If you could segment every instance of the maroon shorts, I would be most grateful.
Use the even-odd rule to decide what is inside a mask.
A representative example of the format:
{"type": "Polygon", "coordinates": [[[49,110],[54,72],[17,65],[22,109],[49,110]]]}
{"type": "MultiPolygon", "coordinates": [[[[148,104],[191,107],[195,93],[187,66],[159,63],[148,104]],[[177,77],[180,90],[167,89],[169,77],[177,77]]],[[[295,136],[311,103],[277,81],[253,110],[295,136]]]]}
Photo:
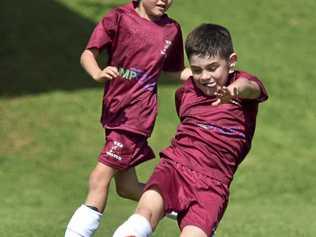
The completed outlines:
{"type": "Polygon", "coordinates": [[[203,230],[208,236],[212,236],[216,228],[224,213],[228,202],[229,192],[228,186],[220,182],[205,175],[188,168],[178,163],[162,158],[146,185],[145,190],[152,189],[158,189],[158,192],[162,195],[164,202],[164,208],[165,214],[175,210],[178,214],[178,224],[181,230],[188,225],[193,225],[203,230]]]}
{"type": "Polygon", "coordinates": [[[115,169],[120,170],[124,170],[137,165],[143,162],[154,158],[155,156],[153,151],[147,142],[147,138],[145,136],[126,131],[116,130],[107,130],[106,135],[106,141],[104,146],[99,156],[98,161],[115,169]]]}

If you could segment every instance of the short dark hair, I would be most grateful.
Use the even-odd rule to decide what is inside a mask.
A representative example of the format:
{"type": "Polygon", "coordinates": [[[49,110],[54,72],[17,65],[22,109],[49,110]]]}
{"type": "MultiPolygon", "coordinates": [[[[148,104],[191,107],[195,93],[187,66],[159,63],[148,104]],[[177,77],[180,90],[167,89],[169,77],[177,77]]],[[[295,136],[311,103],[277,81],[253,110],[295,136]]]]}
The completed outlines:
{"type": "Polygon", "coordinates": [[[228,59],[230,55],[234,52],[233,45],[230,33],[225,27],[218,25],[214,24],[204,23],[196,28],[187,36],[185,44],[185,49],[188,59],[193,55],[208,56],[212,57],[217,55],[223,58],[228,59]]]}

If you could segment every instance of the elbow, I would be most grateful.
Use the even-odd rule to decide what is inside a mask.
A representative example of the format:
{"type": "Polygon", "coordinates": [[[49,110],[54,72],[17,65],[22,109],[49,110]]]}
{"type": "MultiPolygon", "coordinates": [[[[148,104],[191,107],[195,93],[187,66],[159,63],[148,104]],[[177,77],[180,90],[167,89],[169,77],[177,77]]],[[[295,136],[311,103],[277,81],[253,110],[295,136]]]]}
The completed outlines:
{"type": "Polygon", "coordinates": [[[251,87],[250,93],[250,95],[251,93],[250,98],[254,99],[258,99],[256,98],[260,97],[261,91],[261,89],[259,85],[255,82],[251,82],[250,89],[251,87]]]}
{"type": "Polygon", "coordinates": [[[85,49],[82,53],[80,57],[80,64],[83,66],[87,60],[92,59],[90,58],[96,59],[98,57],[99,53],[97,49],[85,49]]]}
{"type": "Polygon", "coordinates": [[[86,50],[84,50],[81,55],[80,58],[80,65],[83,66],[84,64],[84,63],[86,56],[86,52],[87,54],[86,50]]]}

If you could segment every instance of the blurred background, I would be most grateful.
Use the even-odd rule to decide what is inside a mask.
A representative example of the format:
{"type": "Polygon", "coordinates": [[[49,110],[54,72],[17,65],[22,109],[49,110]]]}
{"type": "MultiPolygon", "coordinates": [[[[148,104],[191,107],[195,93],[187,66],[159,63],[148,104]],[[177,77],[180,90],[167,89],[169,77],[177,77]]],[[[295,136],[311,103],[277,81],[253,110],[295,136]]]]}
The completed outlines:
{"type": "MultiPolygon", "coordinates": [[[[110,9],[128,0],[52,0],[48,1],[38,0],[18,1],[2,0],[0,4],[0,187],[0,236],[21,237],[48,237],[63,236],[64,230],[73,212],[85,199],[89,172],[95,165],[98,154],[103,144],[103,130],[99,122],[103,87],[92,81],[79,65],[79,57],[96,23],[110,9]]],[[[168,13],[182,25],[184,37],[195,27],[203,22],[222,24],[230,29],[239,58],[238,67],[257,75],[265,84],[271,98],[259,108],[257,128],[251,151],[237,173],[232,186],[230,203],[217,232],[217,237],[264,237],[268,236],[301,237],[316,237],[316,144],[316,105],[314,101],[316,82],[315,58],[316,53],[315,14],[316,4],[314,0],[289,1],[275,0],[243,0],[239,1],[225,0],[214,1],[208,0],[175,0],[168,13]]],[[[159,116],[150,143],[157,152],[169,144],[178,122],[174,107],[174,92],[178,85],[161,79],[159,90],[159,116]]],[[[112,186],[107,211],[96,237],[110,236],[116,226],[132,213],[135,207],[134,202],[118,198],[112,186]]],[[[175,221],[164,219],[153,236],[163,237],[177,236],[179,232],[175,221]]],[[[140,180],[146,181],[159,158],[138,167],[140,180]]]]}

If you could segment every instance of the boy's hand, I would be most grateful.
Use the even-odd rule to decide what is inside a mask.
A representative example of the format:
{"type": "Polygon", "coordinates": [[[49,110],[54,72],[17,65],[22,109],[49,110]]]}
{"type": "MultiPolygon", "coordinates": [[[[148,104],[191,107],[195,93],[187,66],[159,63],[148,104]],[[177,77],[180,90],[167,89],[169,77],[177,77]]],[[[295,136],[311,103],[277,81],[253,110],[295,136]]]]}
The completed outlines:
{"type": "Polygon", "coordinates": [[[224,87],[221,87],[214,93],[217,98],[217,100],[211,104],[214,106],[216,106],[221,104],[228,103],[239,104],[238,99],[238,88],[236,87],[230,88],[232,87],[228,87],[222,86],[224,87]]]}
{"type": "Polygon", "coordinates": [[[191,76],[192,76],[192,72],[191,69],[186,67],[182,72],[181,70],[180,79],[181,81],[185,81],[186,80],[191,76]]]}
{"type": "Polygon", "coordinates": [[[108,66],[102,70],[99,71],[93,79],[99,82],[103,82],[105,81],[114,79],[120,75],[118,70],[117,67],[112,66],[108,66]]]}

